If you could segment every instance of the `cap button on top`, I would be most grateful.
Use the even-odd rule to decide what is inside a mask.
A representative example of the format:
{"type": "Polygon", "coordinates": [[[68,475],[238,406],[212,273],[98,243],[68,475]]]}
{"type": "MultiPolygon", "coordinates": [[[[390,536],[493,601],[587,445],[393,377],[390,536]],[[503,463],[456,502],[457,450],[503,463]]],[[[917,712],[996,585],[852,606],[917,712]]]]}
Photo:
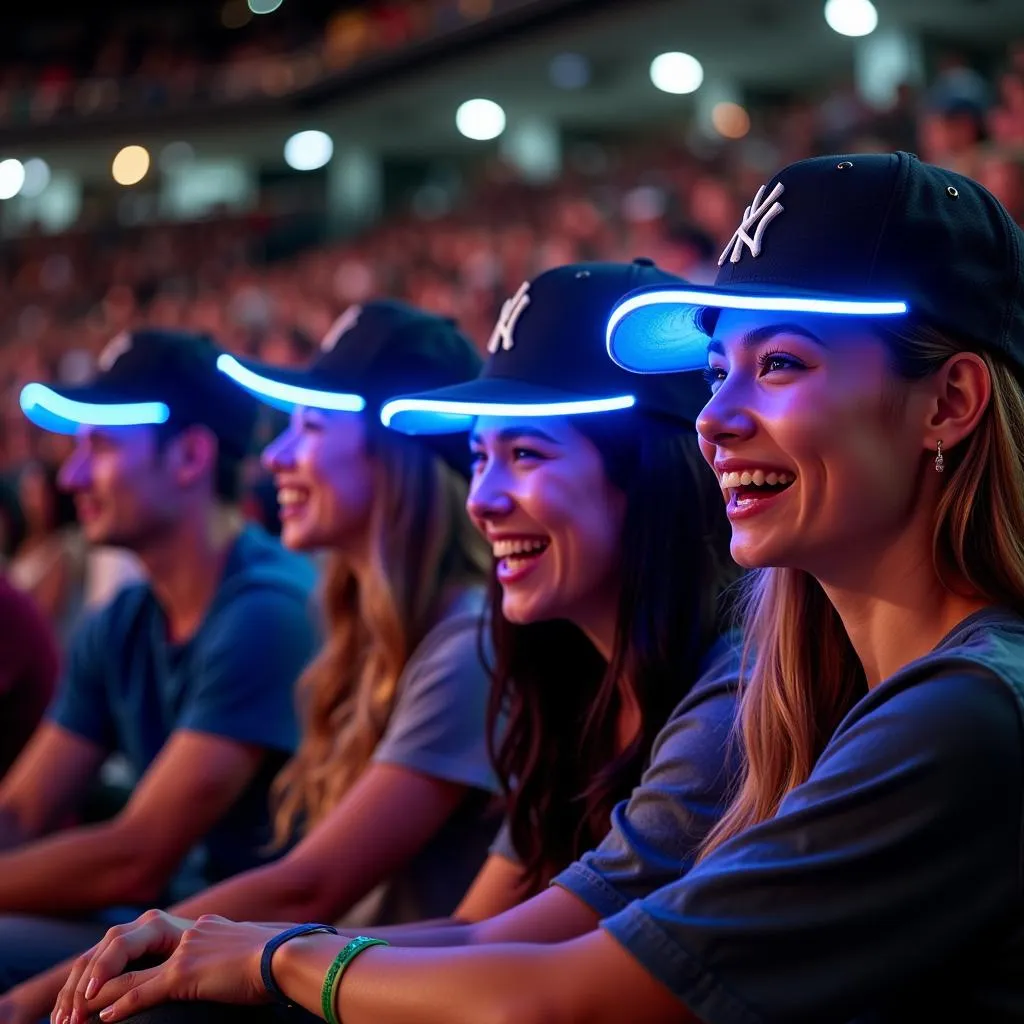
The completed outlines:
{"type": "Polygon", "coordinates": [[[632,261],[634,265],[645,267],[654,267],[655,264],[654,260],[648,257],[637,257],[632,261]]]}

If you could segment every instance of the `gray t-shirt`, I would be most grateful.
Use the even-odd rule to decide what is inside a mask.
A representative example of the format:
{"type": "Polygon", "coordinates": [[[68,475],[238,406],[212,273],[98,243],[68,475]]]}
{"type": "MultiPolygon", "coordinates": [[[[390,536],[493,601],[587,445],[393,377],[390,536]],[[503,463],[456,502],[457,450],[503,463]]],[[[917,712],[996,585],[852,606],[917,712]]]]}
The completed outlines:
{"type": "Polygon", "coordinates": [[[725,810],[739,773],[740,749],[735,733],[740,653],[733,637],[721,641],[707,654],[700,678],[675,710],[653,744],[649,766],[628,801],[621,801],[612,812],[610,832],[597,849],[589,852],[554,878],[553,883],[569,890],[604,918],[621,910],[631,902],[682,876],[693,864],[699,846],[725,810]]]}
{"type": "Polygon", "coordinates": [[[460,901],[482,865],[500,822],[494,810],[494,795],[500,791],[487,753],[486,716],[490,680],[479,651],[479,624],[487,603],[482,588],[467,591],[417,646],[400,677],[396,701],[387,728],[373,755],[373,762],[392,764],[471,788],[459,808],[402,873],[388,881],[344,919],[347,925],[378,926],[409,922],[450,915],[460,901]]]}
{"type": "MultiPolygon", "coordinates": [[[[947,1021],[1024,1021],[1024,619],[1009,611],[988,609],[961,622],[931,653],[907,666],[859,700],[834,732],[806,782],[788,793],[775,816],[728,841],[683,877],[633,901],[601,925],[706,1024],[839,1021],[876,1024],[947,1021]]],[[[638,874],[658,876],[660,826],[652,838],[635,821],[625,841],[638,874]]],[[[688,812],[679,806],[674,772],[651,768],[661,787],[644,784],[649,804],[664,803],[664,824],[676,815],[685,830],[688,812]]],[[[608,890],[629,895],[620,874],[608,890]]]]}

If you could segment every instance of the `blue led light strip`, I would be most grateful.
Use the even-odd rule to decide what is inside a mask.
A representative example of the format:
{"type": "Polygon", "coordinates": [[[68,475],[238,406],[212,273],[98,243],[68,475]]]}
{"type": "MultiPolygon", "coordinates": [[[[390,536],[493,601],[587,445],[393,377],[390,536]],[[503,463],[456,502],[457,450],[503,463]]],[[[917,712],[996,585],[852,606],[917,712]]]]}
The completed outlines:
{"type": "Polygon", "coordinates": [[[450,401],[429,399],[401,398],[387,402],[381,409],[381,422],[389,427],[396,416],[404,412],[429,412],[470,417],[482,415],[536,417],[567,416],[623,410],[634,406],[636,402],[634,395],[623,395],[601,399],[532,403],[472,401],[450,401]]]}
{"type": "Polygon", "coordinates": [[[612,336],[615,329],[626,316],[638,309],[653,305],[674,305],[772,312],[793,312],[848,316],[888,316],[905,315],[909,310],[908,304],[901,300],[863,300],[816,298],[797,296],[771,296],[708,292],[696,290],[669,289],[640,294],[626,300],[613,311],[607,327],[606,337],[608,351],[612,352],[612,336]]]}
{"type": "Polygon", "coordinates": [[[30,383],[23,388],[20,395],[20,405],[28,418],[34,420],[54,418],[67,423],[100,426],[154,425],[166,422],[169,417],[169,408],[164,402],[111,403],[107,404],[76,401],[63,397],[48,387],[39,383],[30,383]]]}
{"type": "Polygon", "coordinates": [[[366,406],[365,398],[355,394],[324,391],[275,381],[255,373],[245,367],[230,355],[222,354],[217,359],[218,369],[244,388],[273,402],[346,412],[362,412],[366,406]]]}

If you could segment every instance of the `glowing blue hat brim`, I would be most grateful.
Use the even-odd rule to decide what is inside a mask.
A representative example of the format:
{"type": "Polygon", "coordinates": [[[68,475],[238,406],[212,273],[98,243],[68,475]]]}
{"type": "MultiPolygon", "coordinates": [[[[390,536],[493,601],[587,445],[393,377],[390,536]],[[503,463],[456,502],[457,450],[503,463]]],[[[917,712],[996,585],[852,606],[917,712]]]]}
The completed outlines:
{"type": "Polygon", "coordinates": [[[872,299],[777,292],[772,293],[750,290],[689,287],[649,289],[627,296],[613,310],[607,326],[606,341],[608,354],[615,363],[635,373],[666,373],[697,370],[707,365],[708,336],[697,320],[703,309],[762,311],[766,313],[795,313],[860,317],[905,316],[909,310],[908,302],[896,299],[872,299]]]}
{"type": "Polygon", "coordinates": [[[23,388],[20,395],[20,405],[26,417],[38,427],[54,433],[75,434],[81,426],[118,427],[161,424],[168,420],[170,413],[167,404],[157,401],[123,402],[115,401],[85,401],[85,395],[95,396],[95,391],[88,389],[69,389],[64,393],[40,383],[30,383],[23,388]]]}
{"type": "Polygon", "coordinates": [[[248,361],[241,361],[230,355],[222,354],[217,358],[217,368],[233,381],[263,403],[289,413],[297,406],[302,406],[327,410],[358,413],[363,411],[367,404],[363,396],[349,392],[331,390],[316,386],[316,378],[306,370],[285,370],[248,361]]]}
{"type": "Polygon", "coordinates": [[[460,385],[396,398],[384,403],[381,409],[381,422],[387,427],[408,435],[424,435],[469,432],[478,416],[528,418],[585,415],[618,411],[634,407],[637,401],[634,394],[584,395],[500,377],[482,377],[460,385]]]}

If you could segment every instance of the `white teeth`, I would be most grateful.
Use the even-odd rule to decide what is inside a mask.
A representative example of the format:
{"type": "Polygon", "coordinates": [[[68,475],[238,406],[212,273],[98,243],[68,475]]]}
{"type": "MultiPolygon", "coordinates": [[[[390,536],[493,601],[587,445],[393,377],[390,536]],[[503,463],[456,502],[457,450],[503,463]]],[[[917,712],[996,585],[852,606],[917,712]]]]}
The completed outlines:
{"type": "Polygon", "coordinates": [[[307,495],[306,491],[295,488],[282,488],[278,490],[277,497],[279,505],[292,505],[301,503],[306,500],[307,495]]]}
{"type": "Polygon", "coordinates": [[[529,554],[542,551],[548,546],[548,541],[537,539],[510,539],[506,540],[496,540],[491,544],[494,557],[499,559],[517,555],[529,554]]]}
{"type": "Polygon", "coordinates": [[[723,472],[720,477],[720,484],[723,489],[735,489],[742,486],[787,485],[795,479],[795,475],[784,472],[766,471],[758,469],[751,471],[733,471],[723,472]]]}

